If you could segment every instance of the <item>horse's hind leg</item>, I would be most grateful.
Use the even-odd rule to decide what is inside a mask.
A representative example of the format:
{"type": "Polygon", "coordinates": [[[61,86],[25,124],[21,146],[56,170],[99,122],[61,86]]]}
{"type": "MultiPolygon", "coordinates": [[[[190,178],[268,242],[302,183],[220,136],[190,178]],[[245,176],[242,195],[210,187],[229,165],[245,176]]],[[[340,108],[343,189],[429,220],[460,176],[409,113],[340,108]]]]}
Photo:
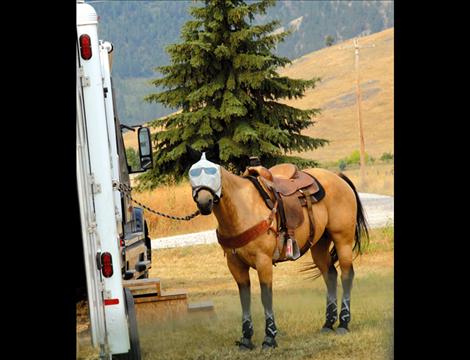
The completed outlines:
{"type": "Polygon", "coordinates": [[[253,349],[254,345],[251,340],[253,333],[253,322],[252,322],[250,306],[251,302],[251,295],[249,271],[249,267],[239,260],[238,256],[229,252],[227,255],[227,261],[228,267],[238,286],[242,310],[242,336],[241,340],[237,342],[237,344],[241,350],[253,349]]]}
{"type": "Polygon", "coordinates": [[[331,257],[329,251],[331,240],[327,234],[311,248],[311,254],[314,262],[320,271],[327,287],[326,308],[326,320],[320,332],[329,332],[334,331],[333,326],[338,317],[337,310],[337,271],[334,264],[332,264],[331,257]]]}
{"type": "Polygon", "coordinates": [[[275,339],[277,332],[276,323],[275,325],[272,303],[272,275],[273,271],[272,266],[272,257],[263,255],[258,256],[256,263],[256,267],[260,283],[261,293],[261,298],[264,309],[265,317],[265,337],[262,346],[263,349],[273,348],[277,347],[277,343],[275,339]]]}
{"type": "Polygon", "coordinates": [[[339,263],[341,270],[341,278],[343,290],[343,294],[339,319],[340,319],[340,323],[336,331],[340,334],[342,334],[349,332],[348,325],[351,319],[350,303],[351,301],[351,293],[354,277],[352,241],[347,242],[335,241],[336,250],[338,255],[339,263]]]}

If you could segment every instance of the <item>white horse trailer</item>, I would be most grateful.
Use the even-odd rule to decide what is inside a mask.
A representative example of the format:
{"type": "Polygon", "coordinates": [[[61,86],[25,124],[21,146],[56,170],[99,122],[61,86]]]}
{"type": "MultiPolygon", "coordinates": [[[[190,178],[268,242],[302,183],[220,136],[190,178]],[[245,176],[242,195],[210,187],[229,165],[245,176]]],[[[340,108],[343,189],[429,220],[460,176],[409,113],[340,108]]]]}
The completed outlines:
{"type": "MultiPolygon", "coordinates": [[[[118,189],[116,185],[129,183],[129,174],[121,132],[122,126],[115,115],[110,70],[109,54],[112,50],[112,44],[98,40],[98,17],[93,7],[77,0],[77,47],[76,51],[77,85],[76,105],[77,109],[76,132],[77,179],[89,313],[92,345],[99,349],[101,359],[141,359],[133,297],[129,289],[123,287],[123,279],[134,279],[148,277],[151,253],[150,244],[142,211],[129,206],[128,199],[118,189]]],[[[150,136],[148,129],[140,127],[138,135],[139,140],[140,172],[150,168],[152,163],[150,136]]]]}

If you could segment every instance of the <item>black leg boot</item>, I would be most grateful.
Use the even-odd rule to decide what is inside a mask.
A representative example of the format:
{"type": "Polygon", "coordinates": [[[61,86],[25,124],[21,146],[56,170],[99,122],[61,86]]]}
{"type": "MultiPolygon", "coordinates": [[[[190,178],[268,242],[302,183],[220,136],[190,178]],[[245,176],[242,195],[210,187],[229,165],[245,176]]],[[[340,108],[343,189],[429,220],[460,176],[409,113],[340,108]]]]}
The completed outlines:
{"type": "Polygon", "coordinates": [[[251,340],[252,337],[254,332],[253,329],[253,325],[251,317],[244,320],[243,319],[242,328],[242,333],[243,335],[240,341],[236,341],[236,345],[238,346],[240,350],[251,350],[255,348],[255,347],[251,340]]]}
{"type": "Polygon", "coordinates": [[[351,318],[350,313],[350,298],[346,298],[342,300],[342,305],[340,315],[340,323],[336,331],[339,334],[345,334],[349,332],[348,325],[350,321],[351,318]]]}
{"type": "Polygon", "coordinates": [[[333,298],[327,297],[326,318],[326,320],[322,328],[321,332],[326,333],[332,332],[334,331],[333,326],[337,320],[338,315],[337,312],[337,302],[336,298],[333,298]]]}
{"type": "Polygon", "coordinates": [[[262,344],[262,349],[268,349],[277,347],[277,343],[275,339],[276,333],[277,335],[277,330],[273,316],[269,316],[271,317],[266,318],[265,336],[264,340],[262,344]]]}

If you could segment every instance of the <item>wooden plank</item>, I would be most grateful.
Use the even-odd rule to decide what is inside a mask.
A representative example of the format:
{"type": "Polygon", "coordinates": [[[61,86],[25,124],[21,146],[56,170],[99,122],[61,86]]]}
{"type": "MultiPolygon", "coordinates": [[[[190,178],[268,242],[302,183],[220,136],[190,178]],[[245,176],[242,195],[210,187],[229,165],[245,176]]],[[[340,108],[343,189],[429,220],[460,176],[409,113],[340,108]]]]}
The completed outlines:
{"type": "Polygon", "coordinates": [[[123,286],[126,287],[145,287],[151,285],[159,285],[161,281],[159,278],[146,278],[148,279],[128,280],[123,280],[123,286]]]}
{"type": "Polygon", "coordinates": [[[147,325],[152,325],[160,323],[163,321],[171,321],[185,317],[188,313],[187,306],[187,299],[164,299],[167,301],[153,301],[140,303],[136,303],[136,314],[138,323],[141,328],[147,325]]]}
{"type": "Polygon", "coordinates": [[[159,301],[180,300],[187,300],[187,291],[183,289],[178,290],[166,291],[159,294],[155,292],[151,293],[135,294],[133,293],[135,303],[155,302],[159,301]]]}
{"type": "Polygon", "coordinates": [[[155,293],[161,293],[161,284],[159,278],[153,278],[151,279],[128,280],[123,280],[123,286],[129,288],[134,295],[141,294],[157,292],[155,293]]]}
{"type": "Polygon", "coordinates": [[[185,299],[187,298],[187,290],[183,289],[175,289],[177,290],[166,291],[162,291],[160,297],[158,297],[162,300],[185,299]]]}
{"type": "Polygon", "coordinates": [[[134,296],[134,303],[136,304],[150,302],[160,301],[160,296],[159,298],[158,294],[150,294],[150,297],[149,294],[145,294],[145,296],[134,296]]]}
{"type": "Polygon", "coordinates": [[[212,311],[214,310],[214,306],[213,302],[209,300],[210,301],[205,301],[189,303],[188,306],[188,312],[210,311],[212,311]]]}
{"type": "Polygon", "coordinates": [[[150,287],[146,288],[142,287],[136,287],[134,288],[129,288],[134,296],[138,295],[147,294],[151,294],[155,293],[160,294],[161,292],[160,287],[150,287]]]}

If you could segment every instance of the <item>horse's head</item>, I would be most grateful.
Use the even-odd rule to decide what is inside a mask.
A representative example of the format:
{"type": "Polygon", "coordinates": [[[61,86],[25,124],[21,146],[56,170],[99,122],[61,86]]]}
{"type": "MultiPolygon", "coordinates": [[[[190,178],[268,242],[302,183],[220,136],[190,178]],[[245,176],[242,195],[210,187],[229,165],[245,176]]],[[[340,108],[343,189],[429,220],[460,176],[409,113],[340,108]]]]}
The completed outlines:
{"type": "Polygon", "coordinates": [[[213,205],[219,201],[221,194],[221,175],[220,166],[207,160],[204,152],[197,163],[193,164],[189,171],[189,176],[192,189],[192,194],[193,198],[196,203],[198,208],[202,215],[207,215],[211,214],[213,205]]]}

